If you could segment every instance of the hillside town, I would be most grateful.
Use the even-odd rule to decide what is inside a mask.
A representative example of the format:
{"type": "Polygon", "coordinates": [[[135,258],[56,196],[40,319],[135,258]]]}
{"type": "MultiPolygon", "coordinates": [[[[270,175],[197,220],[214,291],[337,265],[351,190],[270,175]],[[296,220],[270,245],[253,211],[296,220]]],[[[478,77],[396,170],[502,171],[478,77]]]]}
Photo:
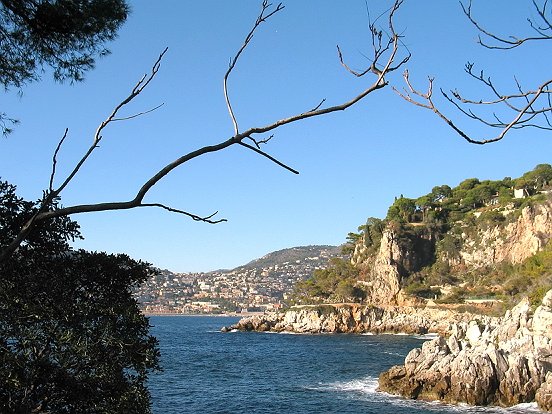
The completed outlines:
{"type": "Polygon", "coordinates": [[[239,314],[279,309],[283,306],[284,302],[298,281],[307,279],[315,270],[327,267],[329,259],[340,255],[340,248],[333,246],[308,246],[293,248],[271,253],[244,266],[231,270],[221,270],[204,273],[175,273],[163,269],[158,274],[153,276],[136,290],[135,295],[144,313],[149,314],[239,314]]]}

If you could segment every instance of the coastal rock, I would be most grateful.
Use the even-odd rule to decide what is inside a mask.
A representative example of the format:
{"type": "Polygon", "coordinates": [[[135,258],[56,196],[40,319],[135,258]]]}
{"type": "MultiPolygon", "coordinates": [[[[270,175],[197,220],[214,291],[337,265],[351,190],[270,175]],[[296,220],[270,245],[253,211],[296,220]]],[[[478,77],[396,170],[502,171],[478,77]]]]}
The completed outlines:
{"type": "Polygon", "coordinates": [[[542,335],[552,339],[552,290],[547,293],[543,299],[542,304],[535,312],[533,318],[532,324],[532,328],[534,332],[542,335]]]}
{"type": "Polygon", "coordinates": [[[552,412],[552,374],[548,372],[545,383],[543,383],[539,389],[536,394],[536,400],[538,404],[541,409],[547,411],[552,412]]]}
{"type": "Polygon", "coordinates": [[[237,323],[226,329],[229,330],[252,331],[264,331],[306,333],[407,333],[414,334],[437,333],[447,333],[452,323],[469,320],[470,315],[449,310],[426,308],[404,307],[381,307],[368,305],[350,304],[326,304],[324,305],[309,305],[297,306],[281,313],[269,313],[262,315],[243,318],[237,323]]]}
{"type": "Polygon", "coordinates": [[[475,405],[494,405],[507,406],[536,401],[542,410],[552,410],[552,341],[550,328],[552,289],[532,316],[528,300],[524,300],[502,318],[470,321],[457,323],[451,327],[448,339],[440,337],[423,344],[422,348],[413,350],[407,356],[403,366],[394,367],[380,376],[379,390],[411,398],[431,400],[439,399],[447,402],[464,403],[475,405]]]}

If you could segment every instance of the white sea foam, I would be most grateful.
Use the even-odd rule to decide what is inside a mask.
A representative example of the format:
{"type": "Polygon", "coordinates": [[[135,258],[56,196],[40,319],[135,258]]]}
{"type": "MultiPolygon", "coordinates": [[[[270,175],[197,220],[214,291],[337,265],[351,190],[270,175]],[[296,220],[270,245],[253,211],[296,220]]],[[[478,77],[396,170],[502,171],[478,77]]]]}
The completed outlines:
{"type": "Polygon", "coordinates": [[[370,394],[375,393],[378,385],[378,379],[367,375],[367,377],[359,379],[348,381],[328,383],[321,383],[314,387],[311,387],[311,389],[322,391],[346,392],[355,393],[370,394]]]}
{"type": "Polygon", "coordinates": [[[508,409],[507,410],[507,411],[524,412],[542,412],[538,407],[536,402],[532,402],[534,403],[525,403],[519,404],[508,409]]]}
{"type": "Polygon", "coordinates": [[[426,340],[431,340],[439,337],[439,334],[435,333],[427,333],[429,334],[419,335],[414,335],[413,337],[417,339],[426,340]]]}
{"type": "Polygon", "coordinates": [[[383,351],[383,353],[389,355],[393,356],[406,357],[406,355],[401,353],[387,351],[383,351]]]}
{"type": "Polygon", "coordinates": [[[450,405],[439,401],[427,402],[407,399],[382,392],[376,391],[378,386],[378,379],[374,377],[368,376],[364,378],[348,381],[328,383],[321,383],[317,386],[309,388],[313,390],[320,391],[336,392],[347,394],[347,398],[360,399],[369,399],[370,401],[384,403],[402,407],[418,407],[422,406],[429,411],[438,413],[447,412],[453,412],[469,414],[523,414],[542,413],[535,403],[520,404],[509,408],[505,408],[490,406],[473,406],[465,404],[450,405]]]}

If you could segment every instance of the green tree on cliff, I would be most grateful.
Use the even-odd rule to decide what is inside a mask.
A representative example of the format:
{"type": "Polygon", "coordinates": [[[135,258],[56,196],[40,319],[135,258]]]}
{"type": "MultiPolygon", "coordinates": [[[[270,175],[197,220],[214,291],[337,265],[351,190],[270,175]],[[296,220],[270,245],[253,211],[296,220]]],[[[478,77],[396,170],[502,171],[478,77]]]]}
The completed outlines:
{"type": "Polygon", "coordinates": [[[387,220],[392,220],[407,223],[411,221],[412,217],[416,210],[416,203],[414,199],[407,198],[402,196],[397,198],[392,205],[388,208],[387,220]]]}
{"type": "Polygon", "coordinates": [[[314,271],[312,276],[306,280],[297,283],[292,294],[292,303],[315,303],[339,301],[360,301],[364,296],[364,292],[356,286],[359,274],[358,269],[353,266],[349,261],[338,258],[332,258],[327,269],[318,269],[314,271]]]}

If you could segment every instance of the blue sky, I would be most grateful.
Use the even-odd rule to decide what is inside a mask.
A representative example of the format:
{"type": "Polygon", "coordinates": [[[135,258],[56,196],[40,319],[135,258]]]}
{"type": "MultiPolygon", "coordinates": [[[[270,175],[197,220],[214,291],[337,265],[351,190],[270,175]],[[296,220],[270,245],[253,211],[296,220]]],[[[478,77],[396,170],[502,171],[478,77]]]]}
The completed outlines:
{"type": "MultiPolygon", "coordinates": [[[[229,222],[216,225],[198,223],[178,215],[155,209],[75,215],[85,239],[75,247],[124,253],[174,271],[204,271],[238,266],[269,252],[288,247],[313,244],[339,244],[370,216],[383,217],[396,195],[416,197],[441,184],[456,185],[465,178],[500,179],[506,176],[516,177],[540,163],[549,163],[552,146],[549,134],[536,130],[516,131],[498,143],[483,147],[467,144],[431,112],[409,105],[388,88],[378,91],[350,110],[280,128],[265,150],[301,172],[296,176],[244,148],[233,148],[197,159],[177,169],[151,191],[146,201],[159,202],[204,216],[216,211],[229,222]]],[[[52,153],[65,128],[69,128],[69,137],[58,158],[58,183],[91,143],[95,129],[144,73],[148,72],[159,53],[169,46],[157,78],[124,114],[143,111],[164,103],[160,109],[140,118],[114,124],[105,132],[102,145],[62,195],[63,205],[130,199],[145,180],[172,159],[201,146],[217,143],[231,136],[233,129],[224,101],[222,80],[230,58],[239,49],[259,10],[261,1],[231,1],[131,0],[132,13],[116,41],[110,44],[111,55],[98,61],[96,69],[88,73],[85,82],[74,85],[53,83],[45,72],[43,81],[3,95],[3,111],[22,120],[14,133],[0,142],[0,176],[17,185],[22,196],[35,200],[48,185],[52,153]]],[[[350,65],[361,70],[371,49],[365,0],[286,1],[286,8],[260,29],[229,80],[230,94],[241,129],[262,125],[312,108],[324,97],[329,105],[343,102],[364,89],[369,80],[357,79],[343,70],[337,58],[336,44],[340,45],[350,65]]],[[[475,43],[477,33],[464,16],[457,2],[437,0],[406,0],[398,13],[396,25],[413,57],[407,65],[414,83],[424,89],[427,76],[435,76],[437,86],[476,93],[478,85],[464,76],[463,65],[472,60],[499,84],[512,90],[514,73],[527,88],[536,86],[547,77],[551,61],[546,45],[532,45],[509,52],[484,50],[475,43]]],[[[474,1],[474,13],[492,29],[523,34],[526,30],[526,17],[534,14],[529,1],[474,1]]],[[[368,1],[371,17],[379,15],[391,2],[368,1]]],[[[486,138],[491,134],[479,125],[463,124],[477,137],[486,138]]],[[[388,80],[402,87],[399,73],[388,80]]],[[[451,107],[442,106],[449,115],[460,119],[451,107]]]]}

